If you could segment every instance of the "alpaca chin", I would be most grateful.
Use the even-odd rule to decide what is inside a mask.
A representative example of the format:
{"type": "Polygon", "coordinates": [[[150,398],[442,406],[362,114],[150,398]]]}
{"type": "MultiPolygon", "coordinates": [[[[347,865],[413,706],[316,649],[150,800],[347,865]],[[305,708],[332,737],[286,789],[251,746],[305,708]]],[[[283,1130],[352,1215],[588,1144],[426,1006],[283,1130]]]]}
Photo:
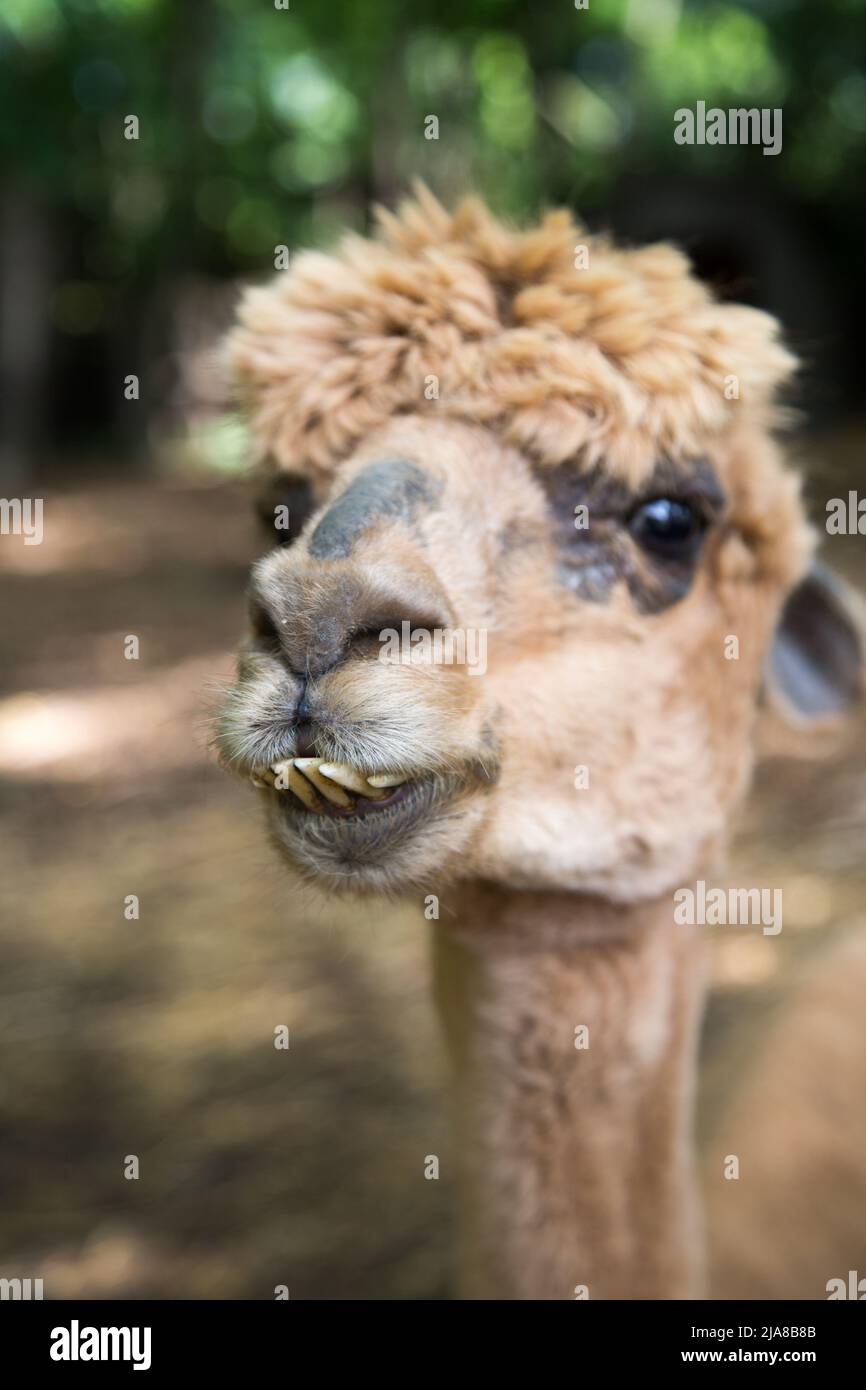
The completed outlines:
{"type": "Polygon", "coordinates": [[[286,798],[270,796],[268,823],[272,840],[296,872],[307,881],[331,893],[392,894],[432,885],[444,870],[454,876],[454,865],[484,813],[484,789],[476,786],[467,790],[458,778],[424,778],[400,802],[367,816],[320,816],[286,804],[286,798]]]}

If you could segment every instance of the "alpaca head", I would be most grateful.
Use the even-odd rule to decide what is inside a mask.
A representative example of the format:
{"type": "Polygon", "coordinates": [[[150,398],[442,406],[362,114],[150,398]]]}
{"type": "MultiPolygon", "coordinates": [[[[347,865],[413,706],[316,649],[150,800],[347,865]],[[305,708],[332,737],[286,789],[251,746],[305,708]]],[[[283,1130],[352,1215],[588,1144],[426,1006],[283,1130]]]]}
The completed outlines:
{"type": "Polygon", "coordinates": [[[714,301],[667,245],[629,252],[585,239],[564,212],[523,233],[508,229],[474,202],[449,215],[423,191],[372,239],[348,238],[334,255],[306,254],[273,285],[247,293],[229,348],[233,369],[247,396],[254,437],[289,505],[291,543],[274,548],[252,572],[250,629],[221,719],[219,742],[226,762],[260,781],[272,835],[297,867],[327,885],[378,890],[471,875],[519,886],[578,890],[634,901],[681,882],[717,844],[748,777],[758,703],[769,678],[799,718],[832,716],[859,689],[858,641],[833,588],[809,569],[811,542],[794,480],[784,469],[772,438],[775,391],[794,367],[766,314],[714,301]]]}

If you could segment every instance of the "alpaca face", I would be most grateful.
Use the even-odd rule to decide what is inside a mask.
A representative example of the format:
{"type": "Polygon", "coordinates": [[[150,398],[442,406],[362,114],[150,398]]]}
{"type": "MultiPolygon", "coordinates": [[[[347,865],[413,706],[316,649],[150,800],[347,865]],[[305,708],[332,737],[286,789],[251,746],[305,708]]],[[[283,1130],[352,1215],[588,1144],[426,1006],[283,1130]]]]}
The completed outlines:
{"type": "Polygon", "coordinates": [[[327,886],[380,890],[474,875],[518,886],[579,890],[627,901],[656,894],[685,879],[715,847],[748,777],[758,700],[769,655],[773,684],[810,717],[832,712],[860,683],[859,645],[820,582],[802,587],[811,545],[794,479],[784,470],[772,439],[775,392],[794,367],[771,318],[751,308],[717,303],[671,246],[621,251],[602,240],[575,258],[583,234],[562,211],[524,232],[505,226],[472,200],[450,215],[424,190],[395,216],[383,214],[379,239],[347,238],[334,255],[301,255],[290,273],[247,293],[227,349],[235,377],[248,399],[252,438],[290,487],[294,542],[261,560],[251,582],[251,629],[219,730],[224,759],[259,782],[273,837],[295,865],[327,886]],[[314,511],[297,535],[298,487],[312,490],[314,511]]]}
{"type": "MultiPolygon", "coordinates": [[[[373,432],[321,493],[299,537],[257,564],[251,584],[251,629],[220,727],[223,756],[259,781],[272,836],[294,865],[331,887],[396,888],[470,874],[527,886],[577,889],[628,900],[662,890],[684,877],[721,835],[748,772],[756,699],[784,585],[773,539],[755,534],[752,516],[763,503],[733,440],[698,459],[662,460],[637,487],[567,465],[541,469],[485,428],[406,415],[373,432]]],[[[778,476],[777,511],[788,508],[786,536],[797,513],[778,476]]]]}

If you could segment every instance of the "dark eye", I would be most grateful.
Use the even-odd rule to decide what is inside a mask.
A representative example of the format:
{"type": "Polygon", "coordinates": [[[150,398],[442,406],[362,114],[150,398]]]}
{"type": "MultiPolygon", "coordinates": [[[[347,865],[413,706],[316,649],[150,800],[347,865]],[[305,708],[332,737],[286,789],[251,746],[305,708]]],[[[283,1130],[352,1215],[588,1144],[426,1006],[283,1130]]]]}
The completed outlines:
{"type": "Polygon", "coordinates": [[[700,546],[706,527],[705,518],[690,502],[663,497],[649,500],[641,505],[632,515],[629,523],[632,535],[642,547],[664,558],[684,560],[695,555],[700,546]]]}

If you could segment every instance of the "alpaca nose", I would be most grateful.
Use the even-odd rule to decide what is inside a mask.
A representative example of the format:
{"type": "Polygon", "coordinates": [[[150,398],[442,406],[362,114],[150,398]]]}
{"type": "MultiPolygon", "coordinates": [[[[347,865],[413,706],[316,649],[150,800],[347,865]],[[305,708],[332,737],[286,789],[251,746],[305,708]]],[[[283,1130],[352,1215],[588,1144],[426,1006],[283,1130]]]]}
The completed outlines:
{"type": "Polygon", "coordinates": [[[309,681],[325,674],[347,659],[374,652],[386,629],[402,633],[406,621],[412,629],[436,630],[454,626],[450,605],[436,583],[421,572],[406,576],[399,585],[391,575],[380,574],[374,569],[336,572],[324,577],[318,565],[312,564],[275,584],[273,577],[254,586],[250,607],[252,629],[259,642],[281,656],[293,673],[309,681]]]}

